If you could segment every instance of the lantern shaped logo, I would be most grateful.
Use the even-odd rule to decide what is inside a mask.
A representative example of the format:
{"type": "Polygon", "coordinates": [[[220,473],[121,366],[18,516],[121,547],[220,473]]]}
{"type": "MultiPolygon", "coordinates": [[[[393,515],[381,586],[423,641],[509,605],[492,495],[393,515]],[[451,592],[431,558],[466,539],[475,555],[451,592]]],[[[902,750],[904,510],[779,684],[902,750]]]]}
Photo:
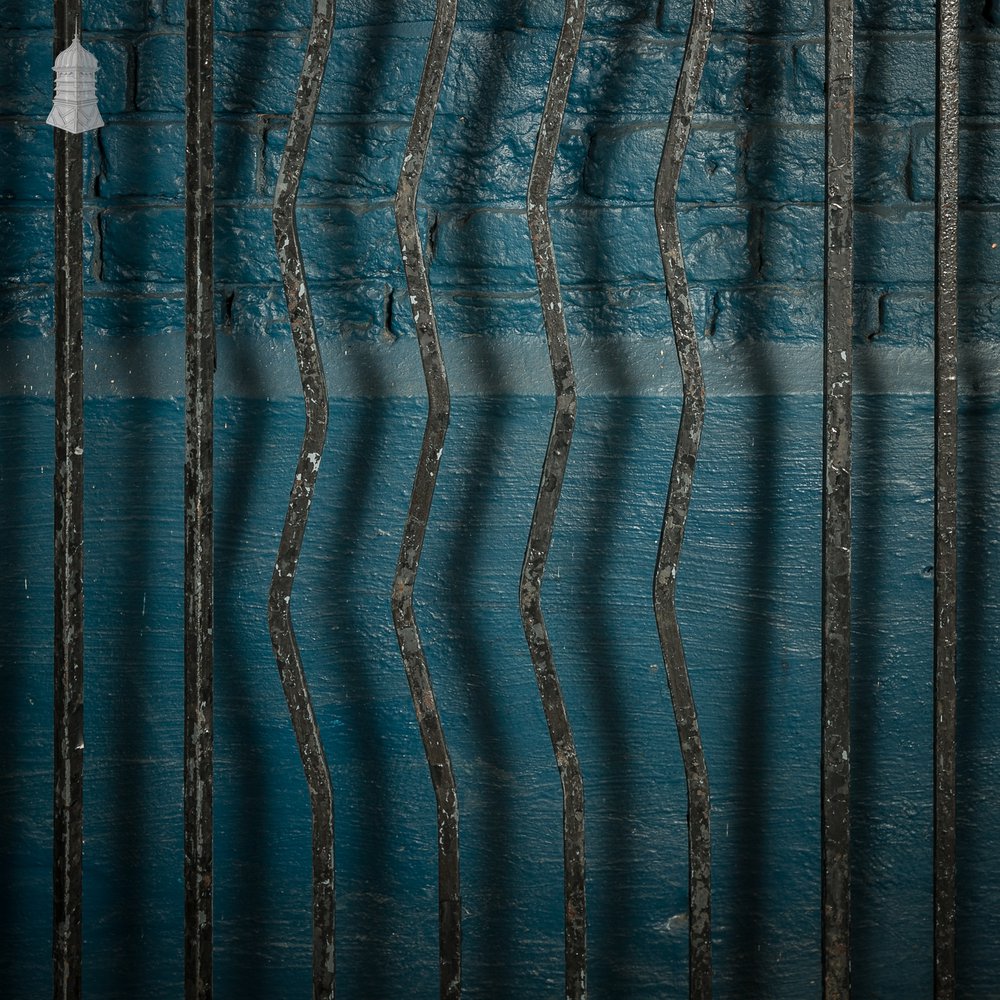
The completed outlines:
{"type": "Polygon", "coordinates": [[[96,57],[82,46],[77,33],[72,44],[56,57],[54,68],[56,76],[56,91],[53,106],[46,123],[71,133],[80,133],[100,128],[104,123],[97,106],[96,93],[96,74],[99,66],[96,57]]]}

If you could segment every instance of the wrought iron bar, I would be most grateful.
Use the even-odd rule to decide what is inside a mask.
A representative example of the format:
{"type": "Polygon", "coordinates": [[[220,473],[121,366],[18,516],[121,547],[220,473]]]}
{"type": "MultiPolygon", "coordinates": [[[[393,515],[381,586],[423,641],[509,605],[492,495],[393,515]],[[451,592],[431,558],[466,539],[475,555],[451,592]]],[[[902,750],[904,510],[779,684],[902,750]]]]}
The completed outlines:
{"type": "MultiPolygon", "coordinates": [[[[82,987],[83,707],[83,293],[83,137],[57,128],[54,132],[55,180],[55,342],[56,358],[55,403],[54,544],[54,764],[53,883],[53,977],[55,1000],[80,1000],[82,987]]],[[[54,57],[70,44],[81,19],[81,0],[54,0],[54,57]]]]}
{"type": "Polygon", "coordinates": [[[854,104],[852,0],[826,0],[826,199],[825,222],[823,495],[822,527],[822,720],[821,749],[822,935],[823,990],[825,1000],[846,1000],[850,994],[850,822],[849,799],[850,769],[850,716],[849,705],[851,573],[851,427],[853,292],[853,144],[854,104]]]}
{"type": "Polygon", "coordinates": [[[432,31],[395,197],[395,214],[398,236],[428,395],[428,413],[392,590],[393,621],[429,768],[437,805],[440,993],[443,1000],[457,1000],[461,994],[461,918],[458,807],[456,783],[413,606],[413,592],[450,415],[450,395],[417,222],[416,201],[442,81],[450,49],[457,12],[457,0],[438,0],[432,31]]]}
{"type": "Polygon", "coordinates": [[[549,189],[568,95],[583,29],[586,0],[566,0],[562,25],[537,138],[527,192],[527,217],[556,396],[555,409],[520,578],[519,595],[520,613],[561,782],[563,814],[565,978],[566,1000],[582,1000],[587,991],[584,795],[582,775],[541,605],[541,588],[569,454],[577,410],[575,380],[548,213],[549,189]]]}
{"type": "Polygon", "coordinates": [[[276,248],[305,402],[305,429],[269,592],[268,617],[271,640],[308,787],[312,812],[313,924],[313,1000],[328,1000],[335,995],[335,934],[334,820],[331,778],[291,619],[291,595],[327,432],[328,405],[326,384],[296,225],[297,194],[331,44],[335,13],[334,0],[313,0],[311,27],[301,76],[278,175],[273,206],[273,224],[276,248]]]}
{"type": "Polygon", "coordinates": [[[959,0],[939,0],[937,18],[936,222],[935,343],[935,509],[934,602],[934,990],[935,1000],[954,1000],[956,985],[955,940],[956,926],[956,742],[957,696],[956,673],[957,623],[957,441],[958,426],[957,343],[959,92],[959,0]]]}
{"type": "Polygon", "coordinates": [[[687,786],[689,856],[689,996],[695,1000],[709,1000],[712,990],[711,920],[711,853],[709,780],[694,699],[676,611],[676,579],[704,419],[706,393],[677,220],[676,194],[711,35],[714,12],[714,0],[694,0],[688,36],[655,186],[654,209],[678,362],[682,372],[683,402],[654,576],[653,604],[676,723],[687,786]]]}
{"type": "Polygon", "coordinates": [[[212,886],[213,650],[213,390],[215,359],[213,296],[214,153],[213,88],[213,5],[211,0],[186,0],[186,388],[184,640],[185,711],[184,716],[185,984],[187,1000],[208,1000],[212,994],[212,886]]]}

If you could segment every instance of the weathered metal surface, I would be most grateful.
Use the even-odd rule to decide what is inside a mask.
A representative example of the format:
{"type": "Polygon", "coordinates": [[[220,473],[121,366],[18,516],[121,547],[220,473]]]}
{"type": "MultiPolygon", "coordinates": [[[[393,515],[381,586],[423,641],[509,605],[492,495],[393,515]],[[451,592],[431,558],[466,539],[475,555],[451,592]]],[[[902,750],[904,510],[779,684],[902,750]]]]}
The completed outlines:
{"type": "Polygon", "coordinates": [[[292,589],[327,433],[329,413],[326,384],[296,224],[297,195],[331,44],[335,13],[334,0],[314,0],[306,53],[276,185],[273,207],[273,224],[276,248],[305,403],[305,428],[269,592],[268,617],[271,640],[308,787],[312,812],[313,926],[313,1000],[327,1000],[335,995],[335,892],[333,800],[331,778],[292,623],[291,610],[292,589]]]}
{"type": "Polygon", "coordinates": [[[676,579],[704,419],[706,393],[689,290],[677,222],[676,199],[679,180],[708,49],[714,13],[714,0],[694,0],[689,32],[656,182],[654,210],[677,355],[683,382],[683,403],[654,575],[653,604],[680,745],[687,786],[689,857],[689,997],[707,1000],[712,993],[710,793],[707,768],[691,684],[676,611],[676,579]]]}
{"type": "Polygon", "coordinates": [[[956,741],[957,696],[956,673],[957,624],[957,441],[958,429],[957,350],[959,109],[959,0],[939,0],[937,15],[937,50],[935,344],[934,669],[934,989],[935,1000],[953,1000],[956,989],[955,935],[956,929],[956,741]]]}
{"type": "Polygon", "coordinates": [[[853,144],[854,106],[853,63],[853,0],[826,0],[826,173],[824,343],[823,507],[822,520],[822,698],[821,773],[822,911],[822,969],[825,1000],[845,1000],[850,994],[850,823],[849,800],[850,766],[850,722],[849,699],[851,590],[851,417],[853,301],[853,144]]]}
{"type": "Polygon", "coordinates": [[[186,417],[184,525],[185,543],[184,640],[185,703],[184,723],[185,987],[187,1000],[201,1000],[212,996],[212,852],[213,682],[213,385],[215,362],[213,299],[214,152],[212,49],[213,43],[213,6],[211,0],[186,0],[186,206],[185,225],[186,297],[186,340],[185,363],[186,417]]]}
{"type": "MultiPolygon", "coordinates": [[[[54,776],[53,851],[53,979],[55,1000],[79,1000],[82,988],[82,865],[83,843],[83,480],[83,170],[82,135],[54,130],[55,179],[55,353],[54,596],[54,776]]],[[[53,51],[55,55],[70,44],[82,14],[80,0],[55,0],[53,14],[55,28],[53,51]]]]}
{"type": "Polygon", "coordinates": [[[521,573],[519,592],[520,613],[562,786],[564,878],[565,996],[571,1000],[587,996],[586,905],[584,819],[584,791],[581,769],[541,607],[541,587],[552,538],[556,512],[566,471],[577,410],[575,380],[548,213],[548,197],[564,114],[582,34],[586,0],[566,0],[562,25],[537,138],[527,192],[527,217],[555,391],[555,409],[521,573]]]}
{"type": "Polygon", "coordinates": [[[393,585],[391,602],[394,625],[430,771],[437,806],[440,994],[443,1000],[456,1000],[461,994],[461,915],[458,810],[456,783],[414,611],[413,592],[450,415],[450,395],[417,222],[416,200],[457,15],[457,0],[439,0],[395,196],[395,219],[428,396],[428,413],[393,585]]]}

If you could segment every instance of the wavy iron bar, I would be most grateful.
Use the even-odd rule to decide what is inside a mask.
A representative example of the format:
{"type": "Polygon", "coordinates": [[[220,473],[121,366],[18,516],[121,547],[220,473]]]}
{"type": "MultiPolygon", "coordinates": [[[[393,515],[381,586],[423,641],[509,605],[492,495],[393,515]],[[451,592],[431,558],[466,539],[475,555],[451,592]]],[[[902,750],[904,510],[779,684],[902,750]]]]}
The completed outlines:
{"type": "Polygon", "coordinates": [[[959,101],[959,0],[939,0],[937,32],[936,216],[935,465],[934,648],[934,1000],[953,1000],[956,989],[955,937],[956,931],[956,773],[957,699],[956,676],[957,623],[957,447],[958,423],[957,360],[959,101]]]}
{"type": "Polygon", "coordinates": [[[683,404],[654,575],[653,604],[676,723],[687,786],[689,860],[689,997],[708,1000],[712,992],[710,798],[707,768],[685,654],[676,613],[676,577],[705,413],[705,388],[677,221],[676,194],[711,34],[714,11],[713,0],[694,0],[688,37],[655,186],[654,209],[677,355],[683,382],[683,404]]]}
{"type": "Polygon", "coordinates": [[[557,45],[544,109],[539,128],[527,193],[527,216],[556,396],[556,404],[520,579],[519,596],[520,612],[561,782],[563,802],[565,989],[567,1000],[586,998],[587,943],[583,780],[541,606],[541,586],[553,533],[556,512],[566,471],[577,410],[575,381],[548,214],[548,194],[568,95],[583,29],[586,0],[566,0],[562,27],[557,45]]]}
{"type": "Polygon", "coordinates": [[[417,224],[416,199],[457,15],[457,0],[439,0],[395,197],[396,224],[428,396],[428,413],[395,575],[391,600],[394,625],[430,771],[437,807],[439,903],[439,946],[440,994],[443,1000],[458,1000],[461,994],[461,916],[457,790],[451,761],[414,612],[413,592],[450,415],[450,395],[417,224]]]}
{"type": "Polygon", "coordinates": [[[850,993],[850,721],[849,698],[851,575],[851,422],[853,303],[853,141],[854,110],[853,49],[853,0],[826,0],[826,176],[822,562],[822,703],[821,744],[822,952],[824,1000],[848,1000],[850,993]]]}
{"type": "Polygon", "coordinates": [[[334,826],[332,783],[291,619],[291,596],[329,423],[327,391],[295,219],[297,194],[332,40],[335,12],[334,0],[314,0],[305,57],[275,190],[272,216],[276,248],[305,403],[305,429],[269,592],[268,621],[274,653],[308,787],[312,814],[313,922],[313,1000],[330,1000],[335,994],[335,939],[334,826]]]}
{"type": "MultiPolygon", "coordinates": [[[[83,240],[82,227],[83,177],[82,135],[55,129],[55,353],[54,600],[54,705],[53,941],[52,946],[55,1000],[80,1000],[82,983],[83,724],[83,240]]],[[[53,15],[55,27],[54,55],[70,44],[81,16],[80,0],[55,0],[53,15]]]]}
{"type": "Polygon", "coordinates": [[[214,235],[213,3],[209,0],[186,0],[186,276],[185,425],[184,722],[185,987],[187,1000],[208,1000],[212,996],[213,768],[213,544],[213,389],[215,364],[213,255],[214,235]]]}

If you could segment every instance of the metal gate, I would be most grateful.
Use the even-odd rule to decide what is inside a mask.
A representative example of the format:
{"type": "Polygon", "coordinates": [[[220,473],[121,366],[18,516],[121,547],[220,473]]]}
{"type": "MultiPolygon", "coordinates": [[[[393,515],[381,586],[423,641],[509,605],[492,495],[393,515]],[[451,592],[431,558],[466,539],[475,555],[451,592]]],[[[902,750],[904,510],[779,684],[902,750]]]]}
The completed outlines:
{"type": "MultiPolygon", "coordinates": [[[[854,115],[853,6],[851,0],[826,0],[826,145],[825,322],[822,572],[822,701],[821,830],[823,995],[829,1000],[850,996],[850,851],[851,449],[854,115]]],[[[186,342],[184,851],[186,996],[191,1000],[212,996],[213,592],[213,386],[215,343],[213,308],[213,7],[210,0],[187,0],[186,342]]],[[[53,964],[56,998],[79,1000],[82,980],[83,736],[83,170],[81,137],[57,131],[56,141],[55,804],[53,964]]],[[[335,878],[333,801],[330,774],[292,621],[293,586],[327,431],[327,391],[296,225],[296,198],[334,28],[333,0],[314,0],[311,30],[274,198],[274,236],[305,403],[306,428],[297,462],[268,601],[271,640],[310,795],[313,845],[313,996],[333,997],[335,989],[335,878]]],[[[651,591],[687,784],[689,855],[689,997],[706,1000],[712,993],[711,854],[709,768],[712,748],[703,746],[674,600],[707,398],[677,221],[677,189],[712,30],[713,0],[696,0],[656,183],[655,217],[678,362],[683,375],[683,404],[651,591]]],[[[439,0],[395,199],[396,224],[427,391],[427,421],[391,593],[393,621],[426,755],[437,813],[440,996],[457,1000],[462,988],[461,892],[457,786],[413,602],[425,532],[434,529],[432,502],[449,424],[449,388],[417,213],[417,197],[456,18],[456,0],[439,0]]],[[[567,0],[527,189],[527,214],[555,392],[553,419],[519,584],[521,617],[562,787],[566,998],[588,996],[583,777],[542,609],[543,579],[574,430],[577,391],[548,212],[549,187],[576,57],[586,21],[584,0],[567,0]]],[[[934,987],[937,1000],[956,996],[956,789],[957,394],[958,0],[939,0],[937,30],[934,582],[934,750],[934,987]]],[[[68,44],[81,17],[80,0],[55,0],[56,52],[68,44]]]]}

